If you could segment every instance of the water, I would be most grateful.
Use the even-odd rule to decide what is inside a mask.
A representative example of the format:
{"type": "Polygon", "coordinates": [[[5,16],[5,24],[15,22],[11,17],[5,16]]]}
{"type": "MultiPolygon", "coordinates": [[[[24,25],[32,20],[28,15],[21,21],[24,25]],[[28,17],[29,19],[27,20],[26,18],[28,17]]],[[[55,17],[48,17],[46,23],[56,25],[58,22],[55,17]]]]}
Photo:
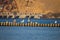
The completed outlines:
{"type": "Polygon", "coordinates": [[[51,28],[47,27],[15,27],[17,26],[11,27],[7,27],[3,26],[5,27],[1,26],[0,29],[0,40],[60,40],[60,28],[58,27],[49,27],[51,28]]]}
{"type": "MultiPolygon", "coordinates": [[[[47,27],[20,27],[14,26],[8,27],[4,26],[0,26],[0,40],[60,40],[60,28],[58,27],[49,27],[51,28],[47,27]]],[[[44,24],[47,23],[45,24],[52,23],[60,23],[60,20],[58,19],[30,19],[31,22],[44,23],[44,24]]],[[[11,19],[0,19],[0,22],[4,22],[8,21],[9,22],[13,22],[13,20],[16,20],[16,22],[22,22],[20,21],[24,20],[24,23],[27,23],[28,21],[27,17],[26,19],[15,19],[9,18],[11,19]]]]}
{"type": "MultiPolygon", "coordinates": [[[[60,19],[36,19],[32,18],[34,19],[29,19],[30,22],[35,22],[45,24],[57,23],[59,23],[60,25],[60,19]]],[[[4,22],[8,21],[9,22],[13,22],[15,19],[17,23],[20,22],[22,22],[24,19],[24,23],[28,23],[28,18],[23,19],[19,18],[14,19],[10,18],[6,19],[0,19],[0,22],[4,22]]]]}

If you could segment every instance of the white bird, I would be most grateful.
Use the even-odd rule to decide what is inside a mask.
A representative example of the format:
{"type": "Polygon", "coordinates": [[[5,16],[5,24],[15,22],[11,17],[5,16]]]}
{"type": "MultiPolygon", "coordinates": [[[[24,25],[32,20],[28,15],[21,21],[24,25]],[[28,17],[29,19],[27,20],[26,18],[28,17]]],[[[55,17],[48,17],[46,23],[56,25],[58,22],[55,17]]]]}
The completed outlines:
{"type": "Polygon", "coordinates": [[[16,19],[14,19],[13,22],[16,22],[16,19]]]}
{"type": "Polygon", "coordinates": [[[30,19],[28,19],[28,22],[30,22],[30,19]]]}
{"type": "Polygon", "coordinates": [[[57,23],[57,21],[54,22],[57,23]]]}
{"type": "Polygon", "coordinates": [[[24,23],[24,20],[22,20],[21,23],[24,23]]]}

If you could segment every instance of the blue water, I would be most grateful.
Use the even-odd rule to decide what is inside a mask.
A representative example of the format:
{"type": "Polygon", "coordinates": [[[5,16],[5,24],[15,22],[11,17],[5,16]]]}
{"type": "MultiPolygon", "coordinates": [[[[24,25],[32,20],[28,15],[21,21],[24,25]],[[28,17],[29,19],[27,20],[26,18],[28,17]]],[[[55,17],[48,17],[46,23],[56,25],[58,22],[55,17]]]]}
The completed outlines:
{"type": "MultiPolygon", "coordinates": [[[[35,22],[45,24],[47,24],[50,23],[48,24],[55,23],[55,21],[58,21],[56,22],[60,24],[60,19],[33,19],[35,18],[29,20],[32,22],[35,22]]],[[[28,22],[28,18],[22,19],[20,18],[15,19],[9,18],[5,19],[0,19],[0,22],[4,22],[8,21],[9,22],[13,22],[13,20],[16,20],[17,23],[22,21],[23,19],[24,21],[24,23],[27,23],[28,22]]]]}
{"type": "Polygon", "coordinates": [[[0,29],[0,40],[60,40],[60,28],[58,27],[49,27],[51,28],[47,27],[5,27],[1,26],[0,29]]]}

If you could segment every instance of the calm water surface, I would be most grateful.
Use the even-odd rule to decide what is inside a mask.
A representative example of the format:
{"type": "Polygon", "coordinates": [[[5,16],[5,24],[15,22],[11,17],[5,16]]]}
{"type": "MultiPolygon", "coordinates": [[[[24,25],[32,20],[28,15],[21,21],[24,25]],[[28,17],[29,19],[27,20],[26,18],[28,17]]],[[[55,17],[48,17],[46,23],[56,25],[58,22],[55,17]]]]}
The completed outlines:
{"type": "Polygon", "coordinates": [[[60,28],[54,27],[49,27],[51,28],[47,27],[14,27],[16,26],[12,27],[5,27],[1,26],[0,29],[0,40],[60,40],[60,28]]]}

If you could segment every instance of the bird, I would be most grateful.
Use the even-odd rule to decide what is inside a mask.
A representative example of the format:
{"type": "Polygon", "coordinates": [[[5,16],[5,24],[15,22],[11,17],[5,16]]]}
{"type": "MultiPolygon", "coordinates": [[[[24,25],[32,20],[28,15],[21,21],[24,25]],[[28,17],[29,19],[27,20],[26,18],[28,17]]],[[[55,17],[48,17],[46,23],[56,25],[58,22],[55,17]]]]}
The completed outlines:
{"type": "Polygon", "coordinates": [[[24,23],[24,19],[20,22],[23,23],[24,23]]]}

